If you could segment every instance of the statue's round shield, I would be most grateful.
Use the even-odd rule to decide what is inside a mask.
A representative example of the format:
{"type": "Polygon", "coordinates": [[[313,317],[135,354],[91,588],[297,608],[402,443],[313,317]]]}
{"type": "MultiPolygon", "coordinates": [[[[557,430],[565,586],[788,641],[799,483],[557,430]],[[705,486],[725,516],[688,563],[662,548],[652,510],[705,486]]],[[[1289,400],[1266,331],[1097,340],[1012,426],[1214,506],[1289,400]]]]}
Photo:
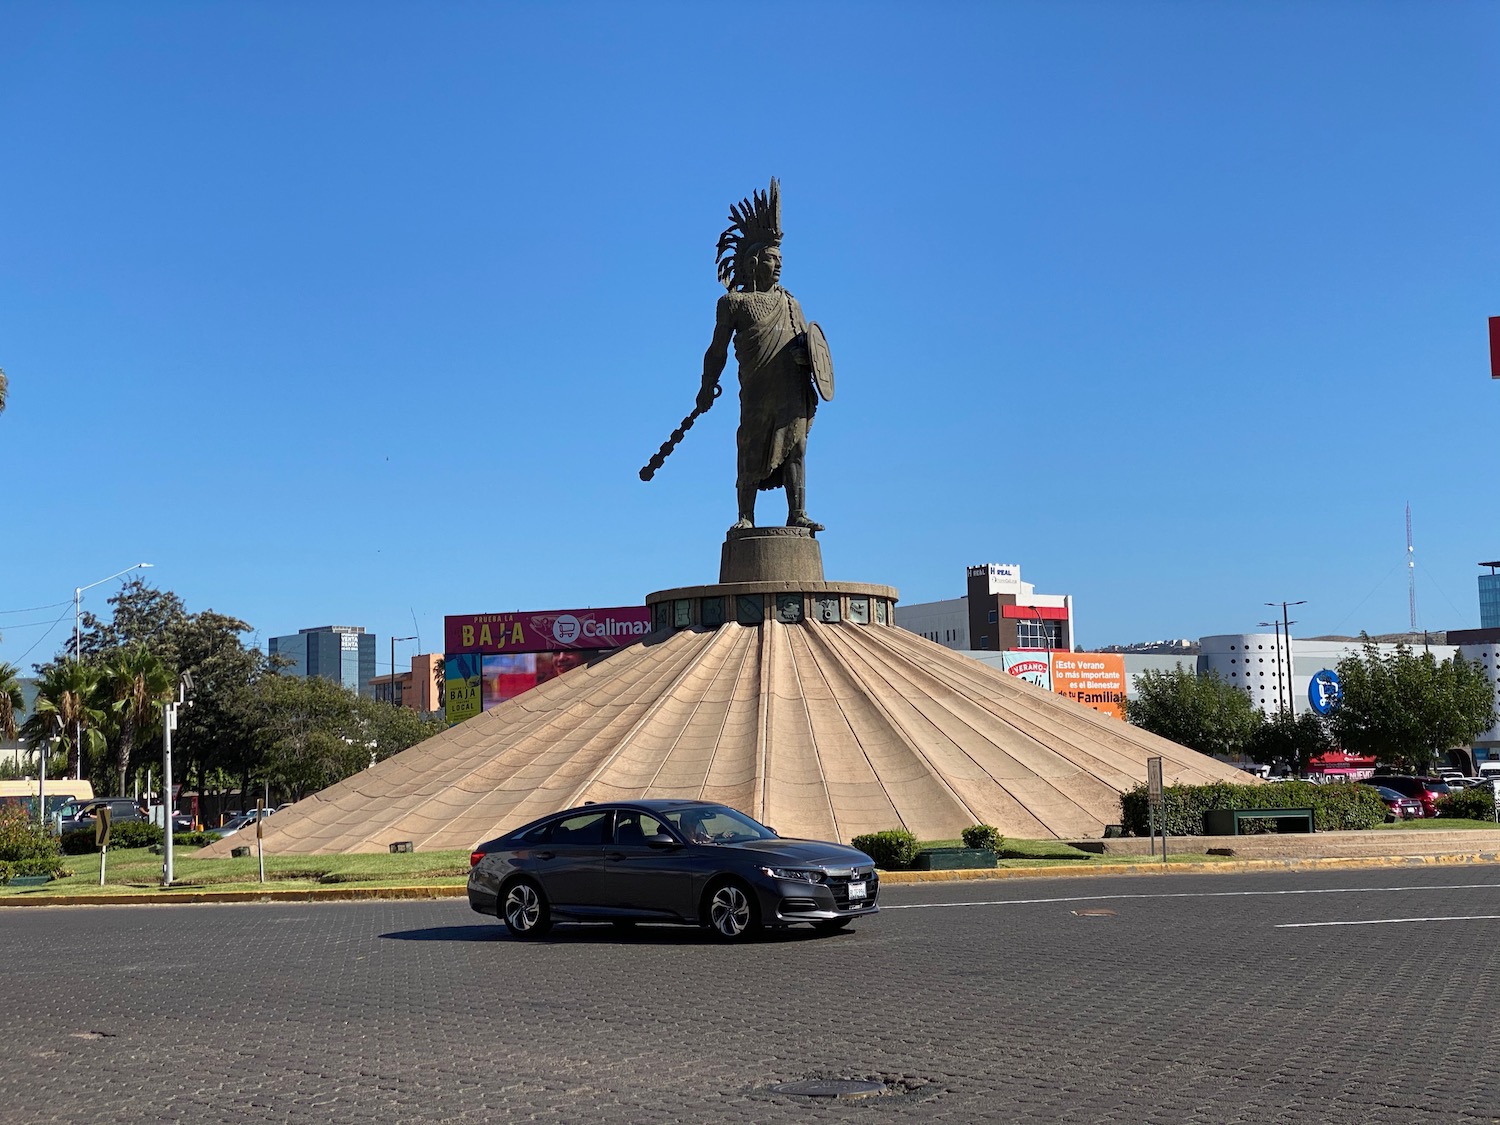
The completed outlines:
{"type": "Polygon", "coordinates": [[[820,397],[826,401],[831,401],[834,396],[835,387],[833,366],[825,334],[817,322],[810,322],[807,327],[806,338],[813,380],[820,397]]]}

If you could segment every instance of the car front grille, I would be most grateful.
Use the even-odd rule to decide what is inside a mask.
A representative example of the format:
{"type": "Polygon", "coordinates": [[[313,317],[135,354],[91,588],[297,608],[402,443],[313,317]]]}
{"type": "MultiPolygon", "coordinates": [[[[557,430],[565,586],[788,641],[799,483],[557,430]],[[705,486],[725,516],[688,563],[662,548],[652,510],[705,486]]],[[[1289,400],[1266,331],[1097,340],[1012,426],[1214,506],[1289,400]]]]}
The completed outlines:
{"type": "MultiPolygon", "coordinates": [[[[866,885],[866,896],[862,899],[854,900],[854,908],[859,909],[874,903],[878,889],[878,881],[874,869],[866,869],[855,873],[853,881],[863,881],[866,885]]],[[[847,877],[829,877],[824,881],[834,897],[836,908],[840,910],[851,910],[851,903],[848,894],[848,887],[851,879],[847,877]]]]}

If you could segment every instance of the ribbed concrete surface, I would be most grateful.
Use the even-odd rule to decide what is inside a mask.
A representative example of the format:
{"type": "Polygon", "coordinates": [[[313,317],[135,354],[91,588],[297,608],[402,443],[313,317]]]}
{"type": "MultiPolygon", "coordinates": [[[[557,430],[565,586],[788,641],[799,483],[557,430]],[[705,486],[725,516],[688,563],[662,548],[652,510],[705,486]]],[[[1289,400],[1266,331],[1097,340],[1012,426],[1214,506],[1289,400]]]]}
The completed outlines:
{"type": "MultiPolygon", "coordinates": [[[[972,823],[991,823],[1007,835],[1026,838],[1095,838],[1120,817],[1118,794],[1144,780],[1147,758],[1161,755],[1168,784],[1247,779],[1222,763],[1045,692],[895,627],[769,623],[656,636],[591,668],[575,670],[303,801],[266,821],[266,848],[284,855],[384,851],[392,841],[411,840],[419,850],[464,848],[552,811],[594,800],[654,797],[702,797],[738,807],[787,835],[847,841],[860,833],[903,826],[923,839],[953,838],[972,823]]],[[[203,854],[227,854],[232,837],[203,854]]]]}

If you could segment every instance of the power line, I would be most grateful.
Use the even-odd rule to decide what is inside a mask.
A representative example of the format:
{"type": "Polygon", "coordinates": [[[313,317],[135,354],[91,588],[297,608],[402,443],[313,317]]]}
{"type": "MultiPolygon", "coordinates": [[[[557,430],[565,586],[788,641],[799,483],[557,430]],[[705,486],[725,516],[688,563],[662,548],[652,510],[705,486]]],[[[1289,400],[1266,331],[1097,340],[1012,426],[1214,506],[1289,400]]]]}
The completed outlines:
{"type": "Polygon", "coordinates": [[[14,614],[35,612],[63,605],[71,604],[71,600],[67,600],[56,603],[50,603],[35,607],[29,607],[21,609],[0,610],[0,614],[14,614]]]}

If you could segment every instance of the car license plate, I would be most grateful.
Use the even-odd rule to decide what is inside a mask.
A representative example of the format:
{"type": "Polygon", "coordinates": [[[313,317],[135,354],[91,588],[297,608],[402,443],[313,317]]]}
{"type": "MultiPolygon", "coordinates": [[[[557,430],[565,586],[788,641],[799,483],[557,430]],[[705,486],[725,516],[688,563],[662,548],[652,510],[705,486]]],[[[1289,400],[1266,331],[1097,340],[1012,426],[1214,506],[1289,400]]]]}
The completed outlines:
{"type": "Polygon", "coordinates": [[[858,882],[851,882],[848,887],[848,896],[850,900],[861,899],[866,898],[866,883],[862,881],[858,882]]]}

